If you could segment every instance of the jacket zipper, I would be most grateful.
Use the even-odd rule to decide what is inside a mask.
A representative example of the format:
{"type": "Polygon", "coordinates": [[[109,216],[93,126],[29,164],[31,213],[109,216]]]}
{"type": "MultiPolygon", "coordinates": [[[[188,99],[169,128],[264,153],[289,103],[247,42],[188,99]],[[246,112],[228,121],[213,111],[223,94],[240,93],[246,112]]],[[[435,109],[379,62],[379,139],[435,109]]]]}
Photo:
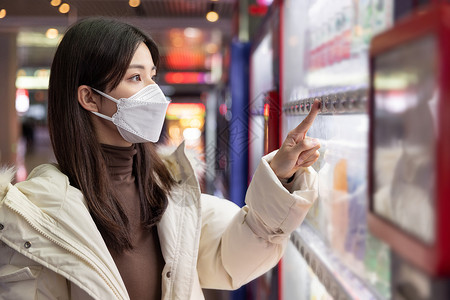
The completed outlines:
{"type": "Polygon", "coordinates": [[[98,268],[98,267],[94,265],[91,261],[78,253],[66,244],[60,242],[51,236],[43,230],[42,230],[29,218],[18,209],[14,207],[10,201],[5,202],[9,208],[16,213],[25,219],[28,224],[34,229],[42,235],[57,245],[74,255],[78,257],[85,262],[94,269],[97,273],[110,288],[118,299],[122,299],[118,293],[114,287],[107,279],[98,268]]]}

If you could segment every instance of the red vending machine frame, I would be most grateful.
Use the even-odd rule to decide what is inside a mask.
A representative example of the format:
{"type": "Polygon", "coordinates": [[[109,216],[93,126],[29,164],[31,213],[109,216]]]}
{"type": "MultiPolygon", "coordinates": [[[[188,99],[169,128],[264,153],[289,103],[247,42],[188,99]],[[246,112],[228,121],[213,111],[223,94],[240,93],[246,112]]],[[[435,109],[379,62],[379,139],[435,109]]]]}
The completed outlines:
{"type": "MultiPolygon", "coordinates": [[[[368,221],[370,230],[378,237],[387,243],[404,259],[431,275],[446,277],[450,276],[450,219],[447,215],[450,211],[450,185],[448,181],[450,177],[450,140],[449,136],[450,122],[450,41],[450,4],[431,4],[427,9],[418,12],[399,22],[394,28],[383,33],[373,39],[370,51],[370,80],[369,103],[370,128],[369,137],[369,209],[368,221]],[[434,199],[434,242],[426,243],[402,229],[392,222],[375,212],[374,207],[374,185],[375,171],[374,160],[375,136],[374,129],[377,125],[375,119],[375,90],[374,86],[375,62],[376,58],[398,46],[413,42],[428,35],[434,35],[437,47],[436,55],[439,63],[436,67],[436,74],[438,94],[437,121],[437,136],[435,140],[434,167],[435,184],[434,199]]],[[[433,126],[433,124],[424,124],[424,126],[433,126]]]]}
{"type": "Polygon", "coordinates": [[[281,99],[277,90],[268,91],[265,98],[264,110],[265,126],[264,149],[265,155],[277,149],[281,146],[281,125],[281,99]]]}

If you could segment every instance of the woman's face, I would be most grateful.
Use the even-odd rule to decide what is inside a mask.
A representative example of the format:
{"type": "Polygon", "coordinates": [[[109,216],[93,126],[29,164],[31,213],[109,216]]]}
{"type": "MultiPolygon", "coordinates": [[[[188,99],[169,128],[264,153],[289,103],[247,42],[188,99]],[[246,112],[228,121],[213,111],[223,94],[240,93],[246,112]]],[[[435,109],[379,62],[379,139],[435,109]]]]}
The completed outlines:
{"type": "Polygon", "coordinates": [[[156,74],[156,68],[153,61],[151,54],[147,46],[142,42],[138,47],[131,61],[127,71],[124,77],[117,87],[113,90],[107,91],[108,94],[117,99],[123,98],[127,98],[131,96],[139,91],[146,86],[155,83],[153,79],[156,74]]]}
{"type": "MultiPolygon", "coordinates": [[[[147,46],[142,42],[138,47],[127,70],[125,75],[117,87],[112,90],[108,90],[105,92],[116,99],[128,98],[147,86],[155,83],[153,79],[156,74],[156,69],[150,52],[147,46]]],[[[110,121],[95,117],[95,124],[100,143],[121,146],[130,146],[131,144],[123,139],[123,138],[119,133],[116,126],[110,121]]],[[[112,116],[117,110],[117,104],[109,99],[102,97],[99,108],[99,112],[108,116],[112,116]]]]}

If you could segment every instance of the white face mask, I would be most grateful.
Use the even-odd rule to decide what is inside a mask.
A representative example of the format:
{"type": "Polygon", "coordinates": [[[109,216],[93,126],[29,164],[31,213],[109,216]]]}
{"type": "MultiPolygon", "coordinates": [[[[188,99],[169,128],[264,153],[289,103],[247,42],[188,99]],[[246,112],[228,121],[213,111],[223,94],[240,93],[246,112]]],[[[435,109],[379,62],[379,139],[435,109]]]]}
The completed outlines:
{"type": "Polygon", "coordinates": [[[117,112],[111,117],[92,111],[91,112],[98,116],[114,123],[117,127],[119,132],[124,139],[131,143],[158,142],[163,125],[167,108],[170,101],[168,101],[157,84],[150,84],[139,91],[135,94],[128,98],[121,98],[118,100],[100,91],[93,88],[92,89],[108,99],[117,103],[117,112]]]}

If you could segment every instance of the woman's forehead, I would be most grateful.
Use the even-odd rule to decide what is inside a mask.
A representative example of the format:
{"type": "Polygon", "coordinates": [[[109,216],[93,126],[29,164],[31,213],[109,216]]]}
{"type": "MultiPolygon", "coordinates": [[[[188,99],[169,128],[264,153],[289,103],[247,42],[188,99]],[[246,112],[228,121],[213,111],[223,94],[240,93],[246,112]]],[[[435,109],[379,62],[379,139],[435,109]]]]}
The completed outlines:
{"type": "Polygon", "coordinates": [[[130,67],[135,66],[133,65],[140,66],[141,66],[151,70],[155,68],[154,62],[151,54],[149,49],[145,43],[140,43],[134,54],[132,59],[130,63],[130,67]]]}

